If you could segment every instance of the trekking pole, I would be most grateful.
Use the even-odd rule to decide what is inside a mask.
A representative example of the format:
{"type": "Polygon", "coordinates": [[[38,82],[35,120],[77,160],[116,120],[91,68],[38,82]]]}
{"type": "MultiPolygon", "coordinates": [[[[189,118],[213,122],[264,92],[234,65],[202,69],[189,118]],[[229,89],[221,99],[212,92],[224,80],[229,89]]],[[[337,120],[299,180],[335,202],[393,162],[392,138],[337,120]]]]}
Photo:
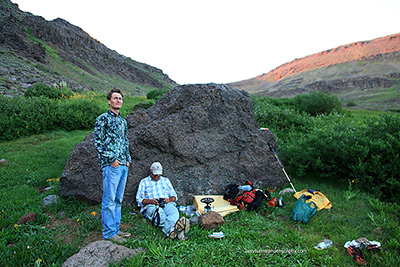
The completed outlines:
{"type": "Polygon", "coordinates": [[[281,168],[284,174],[288,180],[290,184],[295,192],[296,194],[297,192],[290,178],[287,174],[285,170],[283,165],[280,160],[273,148],[271,144],[269,142],[268,145],[270,149],[270,150],[274,155],[280,165],[281,168]]]}

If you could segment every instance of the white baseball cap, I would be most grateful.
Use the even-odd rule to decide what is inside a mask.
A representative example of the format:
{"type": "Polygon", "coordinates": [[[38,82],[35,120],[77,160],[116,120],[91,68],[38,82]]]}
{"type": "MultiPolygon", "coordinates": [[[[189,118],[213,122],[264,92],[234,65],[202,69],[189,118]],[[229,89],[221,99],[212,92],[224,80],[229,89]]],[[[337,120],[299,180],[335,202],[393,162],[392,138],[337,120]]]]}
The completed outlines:
{"type": "Polygon", "coordinates": [[[155,162],[151,165],[150,170],[154,175],[162,175],[162,167],[161,163],[157,162],[155,162]]]}

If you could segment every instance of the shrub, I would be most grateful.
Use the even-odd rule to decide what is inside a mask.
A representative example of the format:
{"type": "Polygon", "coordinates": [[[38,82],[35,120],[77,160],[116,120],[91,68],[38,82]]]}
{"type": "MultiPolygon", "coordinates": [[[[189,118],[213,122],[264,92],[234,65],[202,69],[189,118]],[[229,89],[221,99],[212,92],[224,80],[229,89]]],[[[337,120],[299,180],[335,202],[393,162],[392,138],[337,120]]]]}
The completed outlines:
{"type": "Polygon", "coordinates": [[[349,180],[354,181],[357,186],[365,191],[370,192],[384,201],[398,202],[397,196],[400,192],[400,160],[398,156],[400,149],[400,135],[398,130],[400,126],[400,120],[399,116],[386,115],[368,120],[363,124],[357,124],[350,120],[338,115],[331,115],[327,116],[321,116],[312,129],[307,133],[291,132],[281,147],[281,159],[297,176],[304,176],[312,172],[317,172],[326,177],[345,183],[349,180]]]}
{"type": "Polygon", "coordinates": [[[348,101],[346,104],[347,107],[354,107],[358,105],[353,101],[348,101]]]}
{"type": "Polygon", "coordinates": [[[53,86],[55,87],[48,86],[42,83],[38,83],[31,86],[33,87],[28,88],[24,94],[25,97],[43,97],[51,99],[58,99],[69,98],[74,94],[65,86],[59,86],[61,87],[53,86]]]}
{"type": "Polygon", "coordinates": [[[342,111],[342,107],[339,99],[335,96],[321,92],[315,92],[315,91],[307,95],[297,95],[293,100],[294,105],[300,110],[304,111],[314,116],[321,114],[328,114],[336,112],[340,113],[342,111]]]}
{"type": "Polygon", "coordinates": [[[152,99],[157,100],[161,98],[168,90],[169,89],[157,89],[149,91],[146,95],[147,99],[152,99]]]}
{"type": "Polygon", "coordinates": [[[352,161],[358,162],[358,158],[364,153],[357,144],[358,136],[357,126],[351,120],[337,114],[333,114],[326,116],[320,116],[315,119],[314,124],[308,131],[300,133],[296,131],[289,133],[285,144],[282,148],[282,159],[288,166],[292,170],[299,176],[304,176],[308,173],[315,172],[320,172],[321,176],[334,177],[341,177],[346,181],[351,175],[348,167],[352,161]]]}
{"type": "Polygon", "coordinates": [[[0,107],[0,141],[11,140],[17,139],[17,138],[34,134],[38,134],[53,128],[54,116],[56,112],[56,101],[46,98],[41,98],[35,97],[31,98],[17,97],[10,98],[2,96],[1,95],[0,100],[2,104],[0,107]]]}
{"type": "Polygon", "coordinates": [[[93,128],[95,120],[100,114],[104,112],[103,108],[98,105],[92,101],[85,99],[71,99],[71,100],[59,102],[57,111],[56,116],[56,120],[54,123],[58,129],[64,129],[69,131],[73,130],[93,128]]]}
{"type": "Polygon", "coordinates": [[[280,138],[285,139],[289,132],[293,131],[300,132],[306,132],[312,127],[313,123],[313,118],[309,115],[305,113],[300,113],[296,110],[290,106],[285,105],[279,106],[272,105],[270,102],[262,102],[256,101],[254,111],[254,115],[257,122],[259,123],[260,127],[264,127],[270,129],[275,135],[275,136],[280,138]]]}
{"type": "Polygon", "coordinates": [[[22,137],[46,132],[52,130],[63,129],[67,130],[84,129],[92,128],[98,115],[105,111],[103,107],[99,106],[96,102],[83,99],[67,99],[62,101],[41,97],[32,97],[28,98],[22,97],[17,97],[9,98],[4,96],[0,96],[0,100],[2,104],[0,107],[0,141],[13,140],[22,137]]]}
{"type": "Polygon", "coordinates": [[[360,182],[363,188],[371,192],[377,193],[380,199],[399,203],[398,196],[400,192],[400,160],[399,156],[400,146],[400,117],[395,115],[390,115],[386,114],[378,117],[373,117],[367,120],[366,124],[362,128],[360,134],[360,140],[368,152],[362,160],[363,164],[360,166],[352,166],[364,178],[360,182]]]}

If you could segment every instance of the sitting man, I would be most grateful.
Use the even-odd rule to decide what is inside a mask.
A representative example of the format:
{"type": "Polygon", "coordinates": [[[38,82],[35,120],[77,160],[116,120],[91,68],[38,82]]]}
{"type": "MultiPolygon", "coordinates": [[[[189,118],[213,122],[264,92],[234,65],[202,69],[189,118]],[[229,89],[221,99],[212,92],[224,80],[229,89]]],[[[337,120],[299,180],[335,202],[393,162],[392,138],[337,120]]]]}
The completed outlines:
{"type": "Polygon", "coordinates": [[[154,162],[150,168],[150,175],[147,177],[142,179],[139,185],[136,197],[137,202],[139,207],[141,207],[141,213],[146,212],[146,216],[155,224],[162,228],[162,231],[168,236],[173,239],[185,240],[190,226],[189,220],[184,217],[179,218],[179,212],[176,207],[177,195],[169,179],[161,176],[162,174],[162,165],[158,162],[154,162]]]}

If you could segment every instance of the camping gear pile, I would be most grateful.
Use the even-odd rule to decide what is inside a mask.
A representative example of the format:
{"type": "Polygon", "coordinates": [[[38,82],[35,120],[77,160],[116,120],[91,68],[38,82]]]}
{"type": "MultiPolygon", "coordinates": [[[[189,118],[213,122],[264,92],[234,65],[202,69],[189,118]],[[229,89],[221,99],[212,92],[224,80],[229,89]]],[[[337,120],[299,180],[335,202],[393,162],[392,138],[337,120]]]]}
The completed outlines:
{"type": "Polygon", "coordinates": [[[246,181],[244,186],[236,185],[237,184],[232,184],[227,187],[223,198],[231,203],[231,205],[235,205],[241,210],[245,208],[249,211],[253,211],[260,206],[263,200],[270,201],[271,197],[268,191],[264,192],[259,189],[254,189],[252,184],[250,181],[246,181]]]}
{"type": "MultiPolygon", "coordinates": [[[[290,219],[305,224],[319,211],[325,209],[330,210],[332,206],[331,202],[320,190],[304,189],[298,192],[295,188],[290,178],[287,174],[272,145],[268,143],[270,150],[274,155],[281,167],[282,171],[292,187],[286,188],[280,191],[278,195],[279,199],[276,197],[271,197],[271,193],[277,189],[263,191],[259,189],[254,188],[252,183],[248,179],[243,185],[231,184],[227,186],[224,195],[217,195],[195,196],[193,205],[189,206],[191,211],[186,215],[194,216],[189,220],[196,223],[200,222],[200,225],[207,230],[214,229],[225,223],[223,217],[231,213],[241,210],[254,211],[260,206],[264,200],[268,202],[268,207],[283,207],[283,203],[282,196],[288,193],[292,194],[297,200],[293,209],[292,208],[290,219]]],[[[366,251],[380,251],[381,247],[380,243],[376,241],[370,241],[365,238],[359,238],[359,239],[347,242],[344,246],[347,252],[355,262],[361,265],[368,265],[367,261],[364,260],[361,248],[365,248],[366,251]]],[[[321,250],[327,249],[333,246],[333,242],[329,239],[325,239],[314,248],[321,250]]],[[[224,232],[215,232],[208,235],[211,238],[220,239],[225,237],[224,232]]]]}

